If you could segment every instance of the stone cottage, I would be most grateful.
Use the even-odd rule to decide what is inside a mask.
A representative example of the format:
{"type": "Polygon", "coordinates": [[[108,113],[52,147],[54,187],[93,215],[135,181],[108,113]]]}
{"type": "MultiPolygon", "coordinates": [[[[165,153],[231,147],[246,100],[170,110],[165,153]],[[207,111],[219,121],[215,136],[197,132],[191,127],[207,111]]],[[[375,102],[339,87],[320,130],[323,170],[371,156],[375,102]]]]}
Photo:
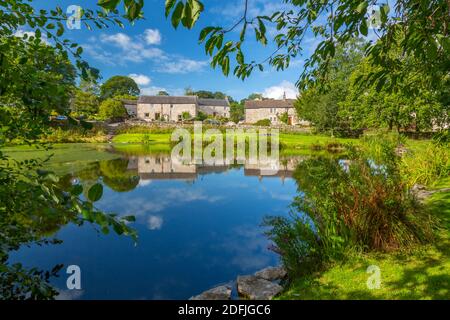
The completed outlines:
{"type": "Polygon", "coordinates": [[[230,105],[228,99],[205,99],[199,98],[198,101],[199,111],[200,111],[208,115],[223,117],[228,118],[230,117],[230,105]]]}
{"type": "Polygon", "coordinates": [[[271,99],[265,100],[247,100],[245,103],[245,123],[253,124],[260,120],[269,119],[273,125],[278,125],[283,123],[280,119],[280,116],[287,112],[288,116],[288,125],[308,125],[308,122],[298,119],[294,105],[295,99],[283,99],[279,100],[271,99]]]}
{"type": "Polygon", "coordinates": [[[129,117],[136,117],[137,115],[137,100],[128,100],[124,99],[122,101],[129,117]]]}
{"type": "Polygon", "coordinates": [[[146,121],[164,121],[177,122],[183,120],[183,114],[189,113],[189,119],[198,116],[198,111],[202,111],[208,115],[229,117],[229,102],[225,99],[200,99],[196,96],[142,96],[138,99],[137,106],[137,118],[146,121]]]}

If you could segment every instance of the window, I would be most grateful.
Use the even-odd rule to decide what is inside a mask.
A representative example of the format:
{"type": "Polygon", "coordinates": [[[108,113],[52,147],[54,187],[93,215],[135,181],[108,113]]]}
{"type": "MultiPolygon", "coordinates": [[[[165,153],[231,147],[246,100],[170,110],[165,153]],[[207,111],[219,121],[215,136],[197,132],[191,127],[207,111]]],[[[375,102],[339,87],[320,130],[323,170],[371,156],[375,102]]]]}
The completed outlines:
{"type": "Polygon", "coordinates": [[[178,121],[182,121],[182,116],[180,113],[178,116],[178,121]]]}
{"type": "Polygon", "coordinates": [[[161,116],[161,114],[159,113],[155,113],[155,120],[160,120],[161,116]]]}
{"type": "Polygon", "coordinates": [[[149,118],[149,113],[144,113],[144,117],[147,118],[149,118]]]}

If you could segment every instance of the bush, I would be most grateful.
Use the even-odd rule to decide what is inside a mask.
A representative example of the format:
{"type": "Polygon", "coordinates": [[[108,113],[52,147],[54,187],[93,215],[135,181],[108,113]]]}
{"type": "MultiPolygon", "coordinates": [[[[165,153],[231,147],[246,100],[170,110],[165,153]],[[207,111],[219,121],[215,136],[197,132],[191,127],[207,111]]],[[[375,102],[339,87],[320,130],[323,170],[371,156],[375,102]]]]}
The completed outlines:
{"type": "Polygon", "coordinates": [[[48,133],[41,138],[41,142],[48,143],[79,143],[83,142],[92,143],[101,143],[107,141],[107,137],[105,132],[100,128],[95,127],[89,130],[78,127],[73,127],[68,129],[60,128],[51,128],[48,133]]]}
{"type": "Polygon", "coordinates": [[[258,120],[254,125],[259,126],[269,126],[271,125],[271,121],[268,119],[260,119],[262,120],[258,120]]]}
{"type": "Polygon", "coordinates": [[[287,112],[282,113],[279,117],[279,119],[282,123],[287,124],[288,124],[289,118],[289,116],[287,112]]]}
{"type": "Polygon", "coordinates": [[[197,116],[195,119],[197,121],[203,121],[207,119],[207,115],[204,113],[200,111],[198,111],[197,116]]]}
{"type": "Polygon", "coordinates": [[[399,161],[391,144],[387,143],[378,148],[378,154],[373,153],[368,149],[356,150],[349,146],[350,153],[347,160],[343,160],[321,157],[301,162],[294,173],[301,195],[294,199],[290,218],[270,217],[263,223],[271,228],[266,233],[275,244],[274,251],[279,253],[288,271],[294,276],[300,275],[315,270],[328,261],[343,260],[348,250],[366,251],[387,251],[407,249],[416,244],[426,242],[432,238],[431,221],[429,215],[424,211],[400,176],[399,161]]]}
{"type": "Polygon", "coordinates": [[[411,187],[416,184],[427,185],[432,185],[441,178],[446,177],[450,175],[450,152],[446,146],[431,144],[423,150],[407,153],[402,159],[402,173],[406,178],[409,186],[411,187]]]}
{"type": "Polygon", "coordinates": [[[120,120],[126,117],[127,117],[127,112],[122,102],[118,100],[112,99],[107,99],[100,104],[99,111],[99,115],[102,119],[107,120],[120,120]]]}

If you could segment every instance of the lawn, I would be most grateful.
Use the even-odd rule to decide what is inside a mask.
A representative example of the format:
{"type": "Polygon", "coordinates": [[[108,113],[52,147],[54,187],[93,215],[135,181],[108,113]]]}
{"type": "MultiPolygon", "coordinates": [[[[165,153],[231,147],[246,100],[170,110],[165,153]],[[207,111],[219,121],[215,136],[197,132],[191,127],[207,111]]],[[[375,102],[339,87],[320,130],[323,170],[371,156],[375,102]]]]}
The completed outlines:
{"type": "MultiPolygon", "coordinates": [[[[409,253],[356,255],[343,264],[335,266],[322,273],[294,281],[291,285],[278,299],[450,299],[450,192],[435,193],[435,194],[427,200],[426,206],[439,220],[439,228],[434,244],[421,247],[409,253]],[[380,288],[370,290],[367,285],[367,280],[372,275],[365,272],[370,264],[380,267],[381,283],[380,288]]],[[[450,178],[446,178],[437,183],[434,188],[450,188],[450,178]]]]}
{"type": "MultiPolygon", "coordinates": [[[[328,144],[338,143],[342,144],[353,143],[358,139],[338,138],[332,138],[328,136],[317,135],[301,133],[280,133],[280,143],[284,149],[299,149],[322,148],[326,148],[328,144]]],[[[144,143],[152,145],[161,144],[170,144],[171,134],[167,133],[152,133],[148,134],[142,133],[128,133],[126,134],[119,134],[113,138],[113,143],[144,143]]]]}

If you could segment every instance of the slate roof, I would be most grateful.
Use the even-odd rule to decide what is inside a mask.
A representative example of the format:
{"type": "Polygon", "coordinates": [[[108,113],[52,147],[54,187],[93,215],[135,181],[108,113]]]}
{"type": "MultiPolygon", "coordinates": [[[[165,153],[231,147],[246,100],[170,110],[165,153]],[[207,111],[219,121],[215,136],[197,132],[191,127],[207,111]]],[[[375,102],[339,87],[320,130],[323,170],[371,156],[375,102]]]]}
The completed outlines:
{"type": "Polygon", "coordinates": [[[138,103],[147,104],[196,104],[197,102],[197,97],[195,96],[140,96],[138,102],[138,103]]]}
{"type": "Polygon", "coordinates": [[[270,99],[266,100],[249,100],[245,101],[245,108],[248,109],[272,108],[293,108],[295,100],[293,99],[279,100],[270,99]]]}
{"type": "Polygon", "coordinates": [[[224,99],[209,99],[199,98],[198,100],[198,104],[201,106],[213,106],[228,107],[230,106],[228,100],[224,99]]]}
{"type": "Polygon", "coordinates": [[[216,106],[229,107],[229,102],[225,99],[207,99],[199,98],[196,96],[140,96],[138,102],[138,103],[143,104],[197,104],[200,106],[216,106]]]}

